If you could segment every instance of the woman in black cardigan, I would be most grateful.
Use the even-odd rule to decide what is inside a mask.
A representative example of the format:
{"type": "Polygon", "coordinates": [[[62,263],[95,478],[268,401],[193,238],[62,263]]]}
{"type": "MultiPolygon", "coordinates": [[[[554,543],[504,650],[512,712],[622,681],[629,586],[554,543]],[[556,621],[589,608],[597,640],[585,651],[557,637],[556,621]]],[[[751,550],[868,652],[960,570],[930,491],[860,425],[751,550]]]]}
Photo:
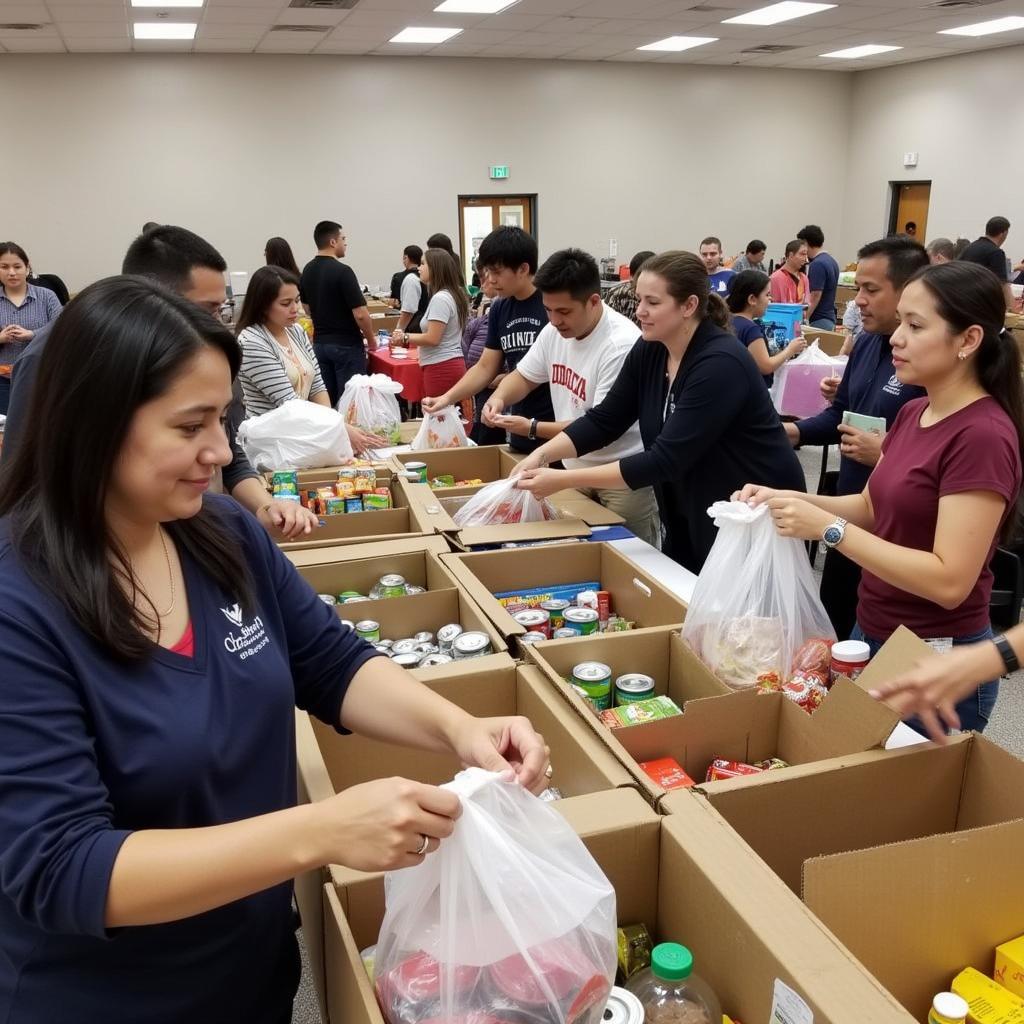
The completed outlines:
{"type": "Polygon", "coordinates": [[[671,250],[648,259],[641,270],[636,287],[642,336],[626,359],[620,375],[603,401],[519,464],[519,487],[542,498],[565,488],[631,488],[654,486],[665,531],[664,552],[691,571],[700,572],[717,532],[706,510],[716,500],[726,500],[749,479],[770,479],[776,487],[805,491],[804,475],[751,355],[729,328],[729,315],[723,300],[709,293],[708,274],[701,259],[692,253],[671,250]],[[603,466],[562,471],[548,468],[551,463],[593,452],[616,440],[638,419],[646,451],[603,466]]]}

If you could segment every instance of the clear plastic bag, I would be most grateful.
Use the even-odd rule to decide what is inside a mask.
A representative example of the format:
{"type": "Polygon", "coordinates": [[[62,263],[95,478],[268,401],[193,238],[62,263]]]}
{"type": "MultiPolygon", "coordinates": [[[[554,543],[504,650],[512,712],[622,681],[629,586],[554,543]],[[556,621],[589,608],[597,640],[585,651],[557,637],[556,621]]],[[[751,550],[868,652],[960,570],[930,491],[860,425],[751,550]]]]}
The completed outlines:
{"type": "Polygon", "coordinates": [[[341,465],[353,459],[353,452],[343,418],[336,410],[296,398],[266,413],[243,421],[238,430],[238,439],[248,459],[258,470],[291,469],[306,469],[341,465]]]}
{"type": "Polygon", "coordinates": [[[400,445],[401,412],[396,396],[403,390],[403,385],[384,374],[363,375],[358,374],[351,377],[346,385],[337,407],[347,423],[371,434],[387,438],[389,445],[400,445]]]}
{"type": "Polygon", "coordinates": [[[827,405],[827,400],[821,395],[820,386],[824,379],[832,377],[838,378],[843,375],[847,361],[846,357],[832,357],[823,352],[816,341],[812,341],[802,353],[785,363],[775,372],[771,395],[777,411],[782,415],[804,418],[820,413],[827,405]]]}
{"type": "Polygon", "coordinates": [[[427,414],[411,446],[413,451],[453,448],[470,446],[470,442],[466,434],[456,406],[450,406],[435,412],[427,414]]]}
{"type": "Polygon", "coordinates": [[[464,810],[451,837],[417,867],[386,875],[386,911],[375,955],[375,988],[387,1024],[514,1021],[520,1024],[600,1024],[616,971],[616,907],[614,890],[576,834],[556,810],[502,776],[471,767],[446,786],[460,796],[464,810]]]}
{"type": "Polygon", "coordinates": [[[484,526],[547,521],[559,518],[556,510],[547,499],[538,499],[529,492],[516,487],[516,479],[512,478],[487,484],[468,500],[452,517],[458,527],[484,526]]]}
{"type": "Polygon", "coordinates": [[[720,532],[699,575],[682,630],[682,637],[708,667],[733,689],[779,689],[797,674],[824,678],[828,668],[825,661],[836,636],[820,600],[803,541],[779,536],[766,504],[753,509],[745,503],[720,501],[708,510],[720,532]]]}

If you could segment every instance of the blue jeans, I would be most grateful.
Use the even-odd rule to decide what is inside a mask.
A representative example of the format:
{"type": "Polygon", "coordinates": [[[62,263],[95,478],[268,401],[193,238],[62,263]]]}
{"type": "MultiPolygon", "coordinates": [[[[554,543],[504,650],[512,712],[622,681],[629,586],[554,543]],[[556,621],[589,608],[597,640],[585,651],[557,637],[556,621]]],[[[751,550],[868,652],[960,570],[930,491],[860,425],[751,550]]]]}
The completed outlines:
{"type": "MultiPolygon", "coordinates": [[[[961,723],[961,731],[984,732],[996,704],[999,691],[999,679],[981,684],[974,693],[960,701],[955,707],[961,723]]],[[[992,638],[994,634],[991,625],[981,633],[965,637],[953,638],[953,646],[968,645],[992,638]]],[[[866,636],[859,625],[854,626],[850,640],[862,640],[868,643],[872,658],[882,646],[882,642],[866,636]]],[[[926,731],[918,719],[915,717],[907,720],[906,724],[925,736],[926,731]]]]}
{"type": "Polygon", "coordinates": [[[367,358],[361,342],[357,345],[328,341],[314,343],[314,350],[324,383],[328,391],[332,407],[336,407],[348,381],[354,374],[367,374],[367,358]]]}
{"type": "Polygon", "coordinates": [[[831,331],[836,331],[836,323],[834,320],[824,319],[818,319],[810,322],[809,326],[815,329],[831,331]]]}

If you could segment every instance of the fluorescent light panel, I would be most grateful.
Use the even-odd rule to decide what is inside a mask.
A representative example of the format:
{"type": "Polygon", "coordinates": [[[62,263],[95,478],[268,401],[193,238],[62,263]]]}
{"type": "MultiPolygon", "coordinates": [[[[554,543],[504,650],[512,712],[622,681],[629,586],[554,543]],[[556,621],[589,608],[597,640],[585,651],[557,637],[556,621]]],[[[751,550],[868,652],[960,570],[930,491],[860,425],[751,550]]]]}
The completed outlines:
{"type": "Polygon", "coordinates": [[[428,44],[442,43],[462,32],[462,28],[418,27],[413,26],[405,28],[389,41],[393,43],[428,44]]]}
{"type": "Polygon", "coordinates": [[[637,50],[644,51],[680,52],[692,48],[717,41],[716,37],[671,36],[664,39],[637,48],[637,50]]]}
{"type": "Polygon", "coordinates": [[[858,59],[902,49],[900,46],[871,44],[862,45],[819,55],[825,58],[848,59],[858,59]]]}
{"type": "Polygon", "coordinates": [[[131,0],[132,6],[136,8],[158,8],[162,9],[179,8],[201,8],[205,0],[131,0]]]}
{"type": "Polygon", "coordinates": [[[433,9],[437,13],[457,13],[490,14],[498,13],[520,1],[518,0],[446,0],[433,9]]]}
{"type": "Polygon", "coordinates": [[[138,40],[194,40],[197,28],[197,23],[165,22],[152,23],[144,22],[137,22],[133,24],[134,38],[138,40]]]}
{"type": "Polygon", "coordinates": [[[784,1],[725,20],[722,24],[741,24],[765,26],[773,25],[814,14],[826,10],[834,8],[836,4],[801,2],[797,0],[782,0],[784,1]]]}
{"type": "Polygon", "coordinates": [[[1018,16],[1011,16],[946,30],[942,30],[939,34],[959,35],[976,37],[1017,30],[1024,28],[1024,17],[1018,16]]]}

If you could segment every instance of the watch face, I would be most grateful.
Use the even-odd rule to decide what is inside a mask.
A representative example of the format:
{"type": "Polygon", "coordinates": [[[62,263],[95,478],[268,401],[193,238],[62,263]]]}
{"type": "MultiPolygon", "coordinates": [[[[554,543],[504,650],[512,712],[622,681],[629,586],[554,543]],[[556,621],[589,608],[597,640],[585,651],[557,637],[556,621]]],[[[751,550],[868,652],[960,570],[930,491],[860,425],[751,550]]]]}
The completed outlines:
{"type": "Polygon", "coordinates": [[[838,527],[833,525],[828,527],[825,531],[823,537],[826,544],[833,546],[839,543],[843,537],[843,531],[838,527]]]}

